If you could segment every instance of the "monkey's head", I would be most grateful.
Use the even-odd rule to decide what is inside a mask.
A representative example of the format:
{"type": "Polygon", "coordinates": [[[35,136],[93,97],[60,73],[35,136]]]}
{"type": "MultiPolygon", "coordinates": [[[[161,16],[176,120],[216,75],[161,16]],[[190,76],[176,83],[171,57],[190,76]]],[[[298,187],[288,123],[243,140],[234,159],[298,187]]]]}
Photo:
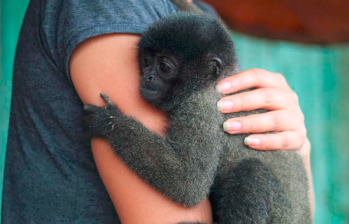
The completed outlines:
{"type": "Polygon", "coordinates": [[[193,92],[206,88],[214,88],[217,82],[221,78],[234,68],[235,64],[235,60],[234,45],[229,33],[221,21],[203,13],[179,13],[160,20],[151,25],[143,34],[138,44],[139,50],[139,60],[141,75],[141,93],[142,97],[157,107],[164,110],[170,110],[177,106],[185,97],[189,97],[193,92]]]}

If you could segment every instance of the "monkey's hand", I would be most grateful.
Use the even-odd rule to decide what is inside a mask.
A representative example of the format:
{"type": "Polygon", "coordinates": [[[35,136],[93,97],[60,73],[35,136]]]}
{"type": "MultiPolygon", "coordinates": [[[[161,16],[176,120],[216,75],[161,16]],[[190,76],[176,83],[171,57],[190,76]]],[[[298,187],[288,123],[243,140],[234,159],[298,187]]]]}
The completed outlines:
{"type": "Polygon", "coordinates": [[[101,96],[108,106],[106,107],[98,107],[91,105],[84,105],[84,124],[86,131],[87,136],[91,138],[102,138],[112,131],[116,127],[112,120],[121,115],[120,111],[116,105],[112,103],[112,102],[106,94],[102,93],[101,92],[101,96]]]}

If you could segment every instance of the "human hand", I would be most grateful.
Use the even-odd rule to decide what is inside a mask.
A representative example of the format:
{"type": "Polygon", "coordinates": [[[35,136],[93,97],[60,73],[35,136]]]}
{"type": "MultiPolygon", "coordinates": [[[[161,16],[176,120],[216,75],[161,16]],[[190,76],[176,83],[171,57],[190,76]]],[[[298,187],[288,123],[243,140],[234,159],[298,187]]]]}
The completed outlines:
{"type": "Polygon", "coordinates": [[[306,129],[304,123],[304,116],[300,108],[297,95],[288,85],[285,79],[281,74],[269,72],[261,69],[249,69],[227,78],[219,82],[216,89],[223,94],[229,94],[250,88],[254,88],[254,90],[224,97],[217,103],[218,109],[223,113],[230,113],[260,109],[265,109],[270,111],[262,114],[255,114],[243,117],[234,118],[227,120],[224,124],[224,128],[226,132],[231,134],[250,133],[257,133],[277,131],[277,133],[270,134],[253,134],[248,136],[245,140],[245,144],[252,148],[260,150],[294,150],[299,152],[304,157],[310,156],[310,144],[304,144],[307,142],[306,129]]]}
{"type": "Polygon", "coordinates": [[[264,132],[277,131],[277,133],[269,134],[253,134],[248,136],[244,143],[250,147],[259,150],[295,150],[302,156],[309,182],[309,201],[311,206],[312,214],[314,214],[315,205],[314,194],[310,164],[310,152],[311,146],[306,134],[306,130],[304,122],[304,116],[300,108],[297,95],[288,85],[285,79],[281,74],[273,73],[260,69],[250,69],[229,77],[219,82],[216,89],[223,94],[229,94],[250,88],[254,88],[254,90],[224,97],[217,103],[218,109],[223,113],[229,113],[259,109],[265,109],[270,111],[266,113],[250,115],[245,117],[240,117],[227,120],[225,124],[225,131],[230,134],[247,133],[259,133],[264,132]],[[239,130],[231,130],[235,126],[239,130]],[[237,122],[234,126],[231,122],[237,122]]]}

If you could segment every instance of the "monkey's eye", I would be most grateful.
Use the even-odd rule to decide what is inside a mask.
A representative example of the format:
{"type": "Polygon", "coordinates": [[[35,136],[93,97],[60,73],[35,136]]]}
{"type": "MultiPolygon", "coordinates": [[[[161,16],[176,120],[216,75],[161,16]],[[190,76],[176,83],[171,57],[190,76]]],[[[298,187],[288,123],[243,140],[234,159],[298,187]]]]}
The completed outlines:
{"type": "Polygon", "coordinates": [[[166,58],[161,58],[159,63],[158,66],[158,70],[163,76],[168,77],[173,76],[171,75],[175,74],[175,70],[176,66],[175,65],[171,60],[172,59],[166,58]]]}
{"type": "Polygon", "coordinates": [[[147,66],[149,65],[149,60],[146,58],[144,58],[143,63],[146,67],[147,66]]]}
{"type": "Polygon", "coordinates": [[[149,55],[144,55],[143,58],[143,67],[145,67],[145,68],[150,66],[152,63],[152,57],[149,55]]]}
{"type": "Polygon", "coordinates": [[[160,68],[163,73],[168,73],[171,69],[171,65],[169,63],[163,62],[161,63],[160,64],[160,68]]]}

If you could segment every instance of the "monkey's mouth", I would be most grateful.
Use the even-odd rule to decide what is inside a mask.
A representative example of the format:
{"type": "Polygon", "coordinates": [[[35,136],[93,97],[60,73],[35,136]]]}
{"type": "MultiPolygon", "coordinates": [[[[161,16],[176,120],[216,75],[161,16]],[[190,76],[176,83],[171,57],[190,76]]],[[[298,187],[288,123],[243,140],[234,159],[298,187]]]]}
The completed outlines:
{"type": "Polygon", "coordinates": [[[141,88],[140,91],[142,97],[146,100],[153,103],[156,103],[160,101],[162,97],[162,93],[161,95],[158,90],[151,89],[147,88],[141,88]]]}

